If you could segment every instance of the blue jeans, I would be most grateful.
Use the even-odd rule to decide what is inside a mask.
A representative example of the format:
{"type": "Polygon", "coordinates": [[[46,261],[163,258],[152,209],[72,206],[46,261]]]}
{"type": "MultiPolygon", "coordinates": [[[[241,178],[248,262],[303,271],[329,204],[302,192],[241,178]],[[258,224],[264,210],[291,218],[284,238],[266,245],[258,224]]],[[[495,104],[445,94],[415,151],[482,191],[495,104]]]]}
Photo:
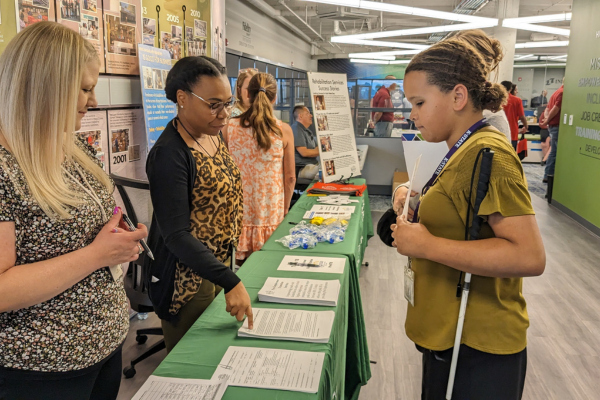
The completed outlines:
{"type": "Polygon", "coordinates": [[[551,137],[551,149],[548,157],[546,166],[545,170],[544,179],[547,179],[548,175],[553,176],[555,172],[555,167],[557,151],[557,147],[559,132],[559,126],[549,126],[548,130],[551,137]]]}
{"type": "Polygon", "coordinates": [[[390,137],[393,125],[393,122],[390,122],[380,121],[376,123],[375,128],[375,137],[390,137]]]}

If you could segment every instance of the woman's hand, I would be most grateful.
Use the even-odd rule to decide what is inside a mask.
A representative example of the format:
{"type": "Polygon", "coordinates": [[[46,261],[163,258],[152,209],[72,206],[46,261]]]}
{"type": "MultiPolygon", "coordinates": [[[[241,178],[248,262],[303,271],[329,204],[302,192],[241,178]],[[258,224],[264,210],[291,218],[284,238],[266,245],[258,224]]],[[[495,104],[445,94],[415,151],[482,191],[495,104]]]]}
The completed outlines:
{"type": "Polygon", "coordinates": [[[231,316],[235,316],[238,321],[242,321],[245,314],[248,318],[248,325],[249,329],[253,329],[253,316],[250,298],[242,282],[240,282],[231,290],[225,294],[226,304],[226,311],[230,313],[231,316]]]}
{"type": "Polygon", "coordinates": [[[147,236],[147,228],[142,224],[138,224],[138,228],[135,232],[130,232],[122,220],[122,213],[119,208],[118,210],[98,234],[92,243],[89,248],[94,251],[94,256],[99,260],[98,264],[102,267],[126,263],[137,260],[139,257],[141,246],[138,242],[147,236]]]}
{"type": "MultiPolygon", "coordinates": [[[[408,188],[404,187],[401,187],[396,190],[394,198],[393,208],[396,214],[401,214],[404,207],[405,202],[408,201],[407,198],[408,192],[408,188]]],[[[409,205],[408,216],[411,221],[414,215],[414,211],[409,205]]],[[[414,197],[418,195],[418,193],[412,190],[410,197],[414,197]]]]}
{"type": "Polygon", "coordinates": [[[397,248],[398,253],[406,256],[418,258],[426,258],[425,253],[427,246],[431,246],[433,235],[429,232],[425,226],[419,223],[409,223],[404,216],[399,216],[396,223],[391,226],[394,241],[392,245],[397,248]]]}

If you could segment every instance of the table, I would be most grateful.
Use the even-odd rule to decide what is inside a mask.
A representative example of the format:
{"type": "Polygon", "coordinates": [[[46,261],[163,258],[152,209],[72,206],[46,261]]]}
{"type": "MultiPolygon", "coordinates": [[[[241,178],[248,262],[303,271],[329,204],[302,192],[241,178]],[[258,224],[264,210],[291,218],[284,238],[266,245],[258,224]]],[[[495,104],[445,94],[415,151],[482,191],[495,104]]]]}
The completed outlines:
{"type": "MultiPolygon", "coordinates": [[[[348,340],[349,354],[354,354],[357,358],[349,356],[346,361],[346,367],[349,374],[355,371],[353,365],[357,363],[362,367],[356,370],[357,374],[349,378],[349,382],[358,382],[352,387],[347,387],[353,383],[348,383],[346,387],[346,393],[352,393],[353,399],[357,399],[361,386],[366,384],[371,376],[368,348],[364,325],[364,317],[359,282],[359,271],[368,241],[374,234],[368,195],[366,190],[361,197],[352,197],[352,199],[358,199],[360,203],[352,203],[356,208],[349,222],[343,242],[333,244],[327,243],[318,243],[315,248],[306,250],[300,249],[291,250],[275,241],[289,234],[290,228],[294,226],[290,222],[297,223],[301,221],[306,211],[310,210],[314,204],[318,204],[317,197],[311,197],[304,194],[287,214],[284,220],[263,247],[260,251],[271,251],[284,252],[288,254],[299,254],[321,256],[325,254],[336,254],[348,257],[350,264],[353,268],[350,283],[351,293],[356,293],[357,297],[351,296],[348,340]]],[[[366,180],[361,178],[352,178],[351,183],[357,185],[365,184],[366,180]]]]}
{"type": "MultiPolygon", "coordinates": [[[[237,332],[241,324],[225,312],[225,300],[223,294],[219,295],[173,350],[158,367],[154,374],[160,376],[185,378],[210,379],[226,351],[231,346],[257,347],[322,352],[326,353],[318,394],[313,394],[264,389],[237,387],[228,387],[223,400],[253,399],[268,400],[303,400],[356,399],[361,383],[353,380],[361,373],[360,369],[370,368],[368,357],[359,361],[352,348],[347,347],[348,331],[358,326],[363,328],[362,332],[356,332],[364,337],[364,319],[360,321],[353,321],[352,298],[360,298],[360,292],[356,292],[356,287],[350,284],[356,277],[355,271],[347,260],[344,274],[311,273],[307,272],[278,271],[277,269],[286,252],[259,251],[251,255],[238,273],[245,285],[251,298],[253,307],[301,309],[315,311],[334,310],[336,314],[329,344],[320,344],[286,341],[254,339],[237,337],[237,332]],[[262,287],[267,277],[283,277],[327,280],[338,279],[342,283],[337,307],[327,307],[269,303],[258,302],[258,292],[262,287]]],[[[334,254],[320,254],[320,256],[341,257],[334,254]]]]}
{"type": "MultiPolygon", "coordinates": [[[[307,196],[306,194],[302,195],[286,216],[283,221],[273,234],[263,246],[262,250],[269,251],[286,251],[290,254],[306,254],[309,250],[311,254],[318,255],[322,253],[341,254],[348,257],[352,266],[358,269],[362,263],[364,252],[367,246],[368,239],[374,235],[373,226],[367,190],[362,197],[350,197],[360,201],[348,205],[357,207],[352,215],[343,242],[333,244],[327,243],[319,243],[315,248],[308,250],[299,249],[291,250],[275,241],[289,234],[290,229],[295,225],[289,223],[296,223],[302,221],[305,212],[310,210],[312,206],[318,204],[318,197],[307,196]]],[[[354,178],[349,181],[355,185],[360,185],[365,184],[366,180],[361,178],[354,178]]]]}

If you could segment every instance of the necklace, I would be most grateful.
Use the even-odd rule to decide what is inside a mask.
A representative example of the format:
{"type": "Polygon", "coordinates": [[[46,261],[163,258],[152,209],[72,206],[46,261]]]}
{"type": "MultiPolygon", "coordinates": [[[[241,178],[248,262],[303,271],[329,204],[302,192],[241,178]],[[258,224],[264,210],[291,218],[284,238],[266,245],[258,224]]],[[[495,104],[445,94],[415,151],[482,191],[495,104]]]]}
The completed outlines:
{"type": "MultiPolygon", "coordinates": [[[[184,124],[183,124],[179,118],[177,118],[177,122],[180,123],[186,132],[194,141],[206,154],[208,156],[214,159],[214,158],[216,154],[212,156],[210,154],[198,141],[187,129],[184,124]]],[[[214,147],[218,150],[217,146],[212,137],[210,137],[211,142],[212,142],[214,147]]]]}

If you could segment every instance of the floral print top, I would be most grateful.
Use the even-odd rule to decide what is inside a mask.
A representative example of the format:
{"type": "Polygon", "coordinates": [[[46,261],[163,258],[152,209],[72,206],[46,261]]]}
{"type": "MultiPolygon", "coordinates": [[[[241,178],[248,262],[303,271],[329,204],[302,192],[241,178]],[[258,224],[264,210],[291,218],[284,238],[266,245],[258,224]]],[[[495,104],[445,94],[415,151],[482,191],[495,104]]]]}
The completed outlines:
{"type": "MultiPolygon", "coordinates": [[[[62,372],[82,369],[98,363],[111,354],[124,340],[128,332],[129,323],[127,300],[122,282],[115,282],[109,268],[105,267],[97,270],[70,288],[49,300],[27,308],[0,313],[0,367],[45,372],[62,372]]],[[[104,225],[102,214],[96,202],[86,195],[84,204],[71,210],[72,219],[64,220],[49,218],[40,208],[30,194],[22,172],[16,160],[4,147],[0,146],[0,222],[12,221],[15,225],[16,243],[16,266],[51,259],[85,247],[91,243],[104,225]]],[[[107,216],[111,216],[116,203],[111,193],[81,167],[76,168],[73,161],[64,161],[63,168],[85,185],[77,170],[82,171],[102,203],[107,216]]],[[[76,144],[95,160],[95,151],[90,147],[80,142],[76,144]]],[[[73,190],[82,192],[78,184],[70,180],[73,190]]]]}

